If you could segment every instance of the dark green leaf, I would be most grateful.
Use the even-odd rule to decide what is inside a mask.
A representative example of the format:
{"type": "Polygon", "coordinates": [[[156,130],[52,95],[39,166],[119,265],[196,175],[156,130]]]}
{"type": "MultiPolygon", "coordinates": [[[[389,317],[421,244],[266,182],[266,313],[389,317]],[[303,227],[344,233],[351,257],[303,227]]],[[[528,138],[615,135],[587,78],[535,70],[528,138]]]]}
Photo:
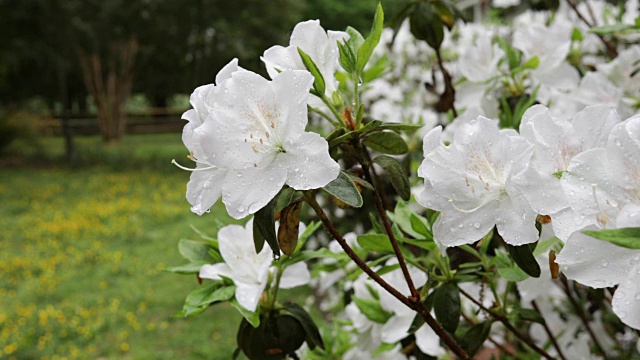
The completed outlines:
{"type": "Polygon", "coordinates": [[[448,332],[454,333],[458,326],[461,313],[461,307],[459,290],[456,283],[449,282],[444,284],[435,290],[434,301],[434,310],[437,319],[448,332]]]}
{"type": "Polygon", "coordinates": [[[178,245],[179,251],[182,256],[188,260],[192,262],[199,262],[214,263],[213,258],[209,255],[209,251],[212,247],[210,244],[204,241],[189,240],[185,239],[181,239],[178,245]]]}
{"type": "Polygon", "coordinates": [[[373,162],[381,166],[385,171],[389,178],[392,185],[398,194],[403,200],[408,201],[411,196],[411,190],[408,177],[400,162],[396,159],[386,155],[382,155],[375,158],[373,162]]]}
{"type": "Polygon", "coordinates": [[[338,41],[337,43],[340,56],[339,58],[339,62],[342,67],[346,72],[350,74],[355,72],[356,61],[354,53],[349,46],[342,43],[338,41]]]}
{"type": "Polygon", "coordinates": [[[357,64],[355,69],[357,74],[361,74],[370,58],[375,48],[379,42],[383,27],[384,15],[382,7],[379,2],[375,14],[371,31],[369,35],[362,45],[358,48],[357,55],[357,64]]]}
{"type": "Polygon", "coordinates": [[[367,146],[374,150],[378,151],[385,154],[398,155],[404,154],[408,151],[408,147],[402,137],[394,132],[375,132],[370,134],[364,139],[363,143],[367,146]]]}
{"type": "Polygon", "coordinates": [[[253,223],[253,235],[255,248],[257,254],[261,251],[264,245],[265,239],[276,256],[280,255],[275,227],[275,209],[278,202],[279,195],[278,193],[266,206],[255,213],[253,223]]]}
{"type": "Polygon", "coordinates": [[[410,16],[410,28],[411,32],[417,39],[425,41],[434,49],[439,49],[444,37],[444,25],[441,19],[435,13],[431,4],[424,2],[420,2],[414,9],[410,16]]]}
{"type": "Polygon", "coordinates": [[[229,303],[240,312],[243,317],[255,328],[257,328],[260,324],[260,317],[258,312],[252,312],[246,309],[239,304],[235,298],[233,298],[229,303]]]}
{"type": "Polygon", "coordinates": [[[518,266],[527,274],[532,277],[537,278],[541,275],[541,269],[532,252],[532,250],[528,244],[517,246],[506,244],[507,249],[511,257],[518,266]]]}
{"type": "Polygon", "coordinates": [[[544,324],[544,318],[536,311],[532,309],[528,309],[522,308],[517,311],[517,313],[520,319],[541,324],[544,324]]]}
{"type": "Polygon", "coordinates": [[[322,189],[348,205],[357,208],[362,206],[363,202],[362,196],[349,176],[345,173],[341,171],[338,177],[322,189]]]}
{"type": "Polygon", "coordinates": [[[387,235],[379,234],[366,234],[358,236],[357,240],[359,245],[363,248],[372,251],[383,254],[388,253],[394,253],[393,248],[387,235]]]}
{"type": "Polygon", "coordinates": [[[302,49],[298,48],[298,52],[306,69],[313,75],[314,79],[314,83],[313,85],[315,90],[320,94],[324,95],[325,91],[325,81],[322,75],[317,66],[314,62],[302,49]]]}
{"type": "Polygon", "coordinates": [[[461,338],[460,344],[467,353],[472,356],[478,351],[487,339],[490,333],[492,323],[490,320],[485,322],[479,323],[473,326],[467,330],[461,338]]]}
{"type": "Polygon", "coordinates": [[[640,249],[640,227],[635,227],[631,228],[608,229],[594,230],[586,230],[581,232],[585,234],[600,240],[606,241],[619,246],[631,249],[640,249]]]}
{"type": "Polygon", "coordinates": [[[394,314],[383,309],[378,300],[371,299],[367,299],[355,297],[352,297],[352,299],[356,305],[365,316],[370,320],[377,323],[383,324],[387,322],[394,314]]]}
{"type": "Polygon", "coordinates": [[[402,131],[410,132],[414,132],[418,130],[424,126],[425,125],[402,124],[404,123],[383,123],[379,128],[383,130],[402,131]]]}
{"type": "Polygon", "coordinates": [[[324,343],[321,336],[317,326],[308,313],[305,309],[298,305],[293,303],[286,303],[282,306],[288,311],[288,313],[292,316],[299,321],[307,335],[307,342],[310,348],[313,349],[317,346],[324,350],[324,343]]]}
{"type": "Polygon", "coordinates": [[[347,172],[345,172],[354,183],[363,187],[369,190],[374,191],[374,188],[370,183],[354,174],[347,172]]]}
{"type": "Polygon", "coordinates": [[[420,234],[423,238],[431,240],[434,239],[427,219],[412,213],[410,216],[410,221],[412,228],[416,233],[420,234]]]}

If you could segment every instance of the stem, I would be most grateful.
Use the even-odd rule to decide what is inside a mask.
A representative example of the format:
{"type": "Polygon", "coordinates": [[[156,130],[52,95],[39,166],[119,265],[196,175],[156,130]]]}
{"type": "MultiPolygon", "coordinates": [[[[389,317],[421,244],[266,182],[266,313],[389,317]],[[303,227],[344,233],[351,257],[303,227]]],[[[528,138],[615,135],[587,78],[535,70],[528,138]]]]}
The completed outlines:
{"type": "MultiPolygon", "coordinates": [[[[357,114],[359,110],[360,105],[359,92],[359,86],[360,78],[358,74],[354,74],[353,76],[354,80],[354,112],[357,114]]],[[[359,128],[360,123],[361,119],[359,121],[356,116],[356,129],[359,128]]]]}
{"type": "Polygon", "coordinates": [[[340,124],[336,121],[332,119],[329,115],[322,111],[313,107],[309,106],[307,106],[309,111],[312,112],[313,112],[321,116],[330,122],[330,123],[336,127],[340,127],[340,124]]]}
{"type": "Polygon", "coordinates": [[[403,255],[401,251],[385,210],[379,193],[372,179],[368,159],[365,158],[364,161],[360,161],[366,180],[374,186],[374,190],[373,193],[376,206],[386,232],[389,238],[403,274],[412,296],[416,302],[420,302],[420,295],[415,286],[409,272],[403,255]]]}
{"type": "Polygon", "coordinates": [[[561,287],[567,296],[572,306],[575,310],[578,316],[585,327],[591,338],[599,351],[602,355],[606,355],[604,349],[599,342],[592,328],[591,327],[583,308],[576,300],[573,295],[571,289],[567,280],[566,276],[562,275],[559,278],[560,282],[562,285],[561,287]]]}
{"type": "Polygon", "coordinates": [[[472,297],[472,296],[462,289],[459,289],[461,293],[484,311],[500,322],[508,329],[518,338],[525,343],[540,355],[549,360],[555,360],[545,350],[536,345],[532,339],[527,336],[523,334],[510,323],[508,319],[501,314],[493,311],[487,308],[481,303],[472,297]]]}
{"type": "Polygon", "coordinates": [[[566,358],[563,353],[554,335],[545,320],[535,300],[532,300],[531,303],[536,312],[540,315],[543,320],[542,324],[547,334],[558,354],[562,360],[566,360],[566,358]]]}
{"type": "MultiPolygon", "coordinates": [[[[604,45],[606,49],[607,55],[611,60],[617,57],[617,50],[615,46],[608,41],[600,34],[596,34],[601,41],[604,45]]],[[[567,0],[567,2],[581,21],[583,21],[589,28],[593,28],[594,26],[579,10],[573,0],[567,0]]],[[[587,2],[587,6],[590,7],[588,3],[587,2]]]]}
{"type": "Polygon", "coordinates": [[[334,239],[336,239],[345,252],[358,266],[362,270],[384,289],[405,305],[420,314],[425,321],[452,351],[461,359],[470,360],[472,359],[457,343],[451,336],[431,315],[425,308],[422,302],[418,301],[412,301],[400,293],[399,291],[389,284],[370,268],[353,250],[328,218],[316,200],[314,194],[308,191],[303,191],[306,201],[314,210],[324,225],[326,229],[334,239]]]}
{"type": "MultiPolygon", "coordinates": [[[[441,54],[439,48],[435,48],[436,56],[437,56],[438,64],[443,75],[444,80],[445,84],[445,90],[443,94],[441,94],[441,101],[444,96],[450,97],[450,108],[453,112],[454,118],[458,117],[457,111],[455,107],[455,90],[452,83],[452,79],[450,75],[444,66],[441,54]]],[[[441,109],[446,111],[450,109],[441,109]]]]}
{"type": "Polygon", "coordinates": [[[347,127],[345,122],[344,121],[344,120],[333,104],[326,96],[327,95],[322,94],[321,99],[327,106],[331,111],[334,116],[338,119],[338,123],[342,125],[342,127],[347,127]]]}

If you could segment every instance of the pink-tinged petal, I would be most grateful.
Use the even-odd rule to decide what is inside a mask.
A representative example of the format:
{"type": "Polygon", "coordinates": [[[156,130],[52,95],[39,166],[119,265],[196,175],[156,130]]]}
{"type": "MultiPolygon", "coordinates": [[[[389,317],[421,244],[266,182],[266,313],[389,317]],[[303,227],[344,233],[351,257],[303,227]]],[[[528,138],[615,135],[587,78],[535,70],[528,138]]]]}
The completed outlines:
{"type": "Polygon", "coordinates": [[[421,351],[426,354],[431,356],[438,357],[444,355],[446,351],[440,344],[440,339],[437,335],[431,328],[431,327],[425,324],[421,327],[415,332],[416,344],[421,351]]]}
{"type": "Polygon", "coordinates": [[[311,278],[310,273],[307,266],[305,262],[299,262],[295,264],[286,268],[283,273],[280,282],[280,288],[286,288],[286,289],[309,284],[311,278]]]}
{"type": "Polygon", "coordinates": [[[212,264],[214,265],[206,264],[202,266],[199,272],[199,277],[204,279],[221,280],[223,279],[219,276],[229,277],[227,278],[233,278],[233,272],[231,268],[225,263],[212,264]]]}
{"type": "Polygon", "coordinates": [[[294,70],[282,72],[273,78],[272,86],[277,98],[278,103],[282,105],[279,108],[283,136],[288,139],[295,138],[304,132],[308,121],[307,110],[307,103],[309,96],[309,90],[313,84],[314,80],[313,76],[306,70],[294,70]]]}
{"type": "MultiPolygon", "coordinates": [[[[567,277],[585,285],[596,288],[611,287],[623,281],[627,275],[629,270],[629,264],[633,262],[638,255],[638,253],[622,247],[617,246],[605,241],[599,240],[583,234],[579,231],[573,234],[565,244],[564,247],[556,259],[556,263],[560,265],[562,271],[567,277]]],[[[593,226],[585,229],[595,229],[593,226]]]]}
{"type": "Polygon", "coordinates": [[[574,116],[571,123],[577,136],[581,139],[583,145],[583,149],[586,150],[598,147],[606,147],[608,137],[613,127],[621,121],[614,107],[607,105],[593,105],[585,108],[574,116]]]}
{"type": "Polygon", "coordinates": [[[536,212],[532,210],[529,204],[523,196],[509,192],[509,196],[504,198],[500,204],[500,208],[498,216],[495,221],[498,232],[507,243],[513,245],[521,245],[531,243],[538,240],[538,232],[535,226],[536,216],[536,212]]]}
{"type": "Polygon", "coordinates": [[[638,265],[628,270],[627,274],[616,290],[613,297],[612,306],[613,312],[619,317],[622,322],[631,327],[640,330],[640,281],[637,280],[640,276],[640,251],[635,251],[638,255],[638,265]]]}
{"type": "Polygon", "coordinates": [[[235,176],[236,181],[227,181],[223,184],[222,195],[222,201],[225,204],[228,214],[236,219],[240,219],[256,212],[265,206],[275,196],[285,183],[286,176],[286,169],[276,164],[270,164],[275,165],[262,168],[252,168],[231,172],[231,176],[235,176]]]}
{"type": "Polygon", "coordinates": [[[228,171],[224,169],[215,168],[211,169],[193,171],[187,186],[186,198],[192,206],[191,211],[199,215],[202,215],[210,209],[220,197],[222,192],[222,185],[228,173],[228,171]]]}
{"type": "Polygon", "coordinates": [[[235,297],[239,304],[246,309],[252,312],[256,310],[258,304],[264,290],[266,286],[266,282],[264,283],[255,285],[251,284],[245,284],[241,283],[236,285],[235,297]]]}
{"type": "Polygon", "coordinates": [[[309,132],[305,132],[295,140],[285,143],[285,152],[279,154],[274,163],[287,171],[287,177],[286,184],[297,190],[301,190],[316,189],[324,186],[336,178],[339,174],[340,169],[339,164],[332,159],[329,154],[327,141],[318,134],[309,132]]]}

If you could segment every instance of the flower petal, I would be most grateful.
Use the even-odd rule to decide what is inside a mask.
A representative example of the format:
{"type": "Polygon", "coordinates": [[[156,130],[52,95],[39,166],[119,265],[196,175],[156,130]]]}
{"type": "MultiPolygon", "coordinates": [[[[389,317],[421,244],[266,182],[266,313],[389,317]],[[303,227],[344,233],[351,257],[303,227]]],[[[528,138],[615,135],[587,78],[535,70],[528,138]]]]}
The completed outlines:
{"type": "Polygon", "coordinates": [[[220,197],[222,192],[222,184],[228,173],[225,169],[214,168],[206,170],[193,171],[187,186],[186,198],[192,206],[191,211],[199,215],[202,215],[210,209],[220,197]]]}
{"type": "Polygon", "coordinates": [[[235,177],[236,181],[224,181],[222,192],[222,200],[225,205],[229,215],[236,219],[240,219],[256,212],[265,206],[275,196],[285,183],[286,175],[286,169],[279,166],[270,166],[263,168],[251,168],[231,172],[229,176],[235,177]]]}
{"type": "Polygon", "coordinates": [[[381,338],[383,342],[388,343],[394,343],[404,338],[408,335],[408,331],[413,321],[414,315],[412,312],[409,316],[394,316],[389,319],[382,327],[381,332],[381,338]]]}
{"type": "Polygon", "coordinates": [[[571,122],[576,133],[582,141],[584,150],[600,147],[606,147],[608,137],[613,127],[621,121],[614,107],[607,105],[594,105],[586,107],[575,115],[571,122]]]}
{"type": "Polygon", "coordinates": [[[493,228],[500,205],[498,201],[492,201],[471,212],[464,212],[454,209],[447,211],[442,211],[440,215],[433,226],[434,240],[439,246],[452,247],[460,245],[474,243],[482,238],[493,228]]]}
{"type": "Polygon", "coordinates": [[[305,262],[299,262],[295,264],[286,268],[283,273],[280,282],[280,288],[291,288],[299,286],[308,285],[310,281],[311,276],[307,266],[305,262]]]}
{"type": "Polygon", "coordinates": [[[509,197],[507,197],[501,202],[498,217],[496,220],[496,226],[499,233],[508,244],[515,245],[519,245],[531,243],[538,240],[538,232],[535,226],[535,222],[537,214],[531,208],[524,196],[512,193],[509,193],[509,197]]]}
{"type": "Polygon", "coordinates": [[[243,284],[245,283],[236,284],[235,298],[241,306],[250,311],[255,311],[258,303],[266,286],[266,282],[259,284],[255,285],[243,284]]]}
{"type": "Polygon", "coordinates": [[[202,266],[199,273],[199,277],[204,279],[221,280],[220,275],[231,278],[233,278],[233,272],[229,266],[225,263],[218,263],[216,264],[206,264],[202,266]]]}
{"type": "Polygon", "coordinates": [[[285,153],[279,154],[275,162],[284,169],[288,171],[286,184],[297,190],[317,189],[324,186],[333,180],[339,175],[340,167],[329,155],[328,144],[326,140],[316,133],[305,132],[294,141],[285,143],[285,153]]]}
{"type": "Polygon", "coordinates": [[[256,284],[266,283],[268,275],[268,269],[271,264],[271,255],[270,250],[266,247],[258,254],[256,254],[253,239],[253,234],[252,230],[253,224],[251,219],[245,226],[233,225],[226,226],[219,230],[218,235],[219,248],[222,257],[233,273],[231,277],[236,285],[243,284],[258,285],[256,284]]]}
{"type": "Polygon", "coordinates": [[[438,357],[445,354],[445,350],[440,344],[440,339],[434,331],[426,324],[425,324],[415,332],[416,344],[421,351],[426,354],[431,356],[438,357]]]}
{"type": "Polygon", "coordinates": [[[613,312],[619,317],[622,322],[631,327],[640,330],[640,281],[637,280],[640,275],[640,264],[637,266],[629,270],[626,276],[616,290],[613,297],[612,306],[613,312]]]}
{"type": "Polygon", "coordinates": [[[313,84],[314,78],[308,71],[304,70],[283,71],[272,79],[272,86],[277,98],[278,103],[284,105],[279,107],[281,121],[283,128],[281,132],[285,139],[290,139],[298,136],[303,133],[308,122],[307,109],[307,103],[309,96],[309,90],[313,84]]]}

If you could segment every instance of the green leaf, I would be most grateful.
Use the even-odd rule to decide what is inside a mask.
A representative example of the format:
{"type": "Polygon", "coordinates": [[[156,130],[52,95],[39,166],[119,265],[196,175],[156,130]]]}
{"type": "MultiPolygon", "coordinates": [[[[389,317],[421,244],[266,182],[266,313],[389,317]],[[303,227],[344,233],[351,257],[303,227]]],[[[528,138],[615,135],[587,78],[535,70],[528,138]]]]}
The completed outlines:
{"type": "Polygon", "coordinates": [[[433,235],[429,224],[426,218],[420,216],[412,213],[410,216],[410,222],[413,230],[424,238],[429,240],[433,240],[433,235]]]}
{"type": "Polygon", "coordinates": [[[253,236],[256,253],[258,253],[262,250],[265,241],[267,242],[273,251],[274,255],[279,256],[280,252],[277,239],[275,225],[275,209],[278,202],[279,194],[278,194],[263,208],[254,214],[253,229],[253,236]]]}
{"type": "Polygon", "coordinates": [[[519,245],[521,246],[515,246],[508,244],[506,244],[507,249],[511,257],[518,266],[527,274],[532,277],[536,278],[540,277],[541,271],[540,267],[533,254],[529,244],[519,245]]]}
{"type": "Polygon", "coordinates": [[[408,151],[408,147],[402,137],[394,132],[375,132],[367,135],[363,142],[367,147],[385,154],[398,155],[404,154],[408,151]]]}
{"type": "Polygon", "coordinates": [[[410,31],[417,39],[425,41],[434,49],[439,49],[444,38],[444,24],[438,15],[436,15],[431,4],[424,2],[420,2],[414,9],[410,16],[410,31]]]}
{"type": "Polygon", "coordinates": [[[399,132],[399,131],[414,132],[418,130],[424,126],[425,125],[402,124],[404,123],[383,123],[379,128],[379,129],[384,130],[390,130],[394,131],[399,132]]]}
{"type": "Polygon", "coordinates": [[[350,26],[349,25],[346,29],[346,33],[350,36],[346,43],[353,52],[355,54],[365,41],[364,37],[362,35],[359,31],[355,29],[350,26]]]}
{"type": "Polygon", "coordinates": [[[236,287],[234,285],[226,286],[220,281],[216,281],[200,287],[190,293],[187,297],[183,308],[184,316],[192,316],[200,313],[206,309],[212,303],[229,300],[234,296],[236,287]]]}
{"type": "Polygon", "coordinates": [[[379,234],[367,234],[363,235],[360,235],[357,237],[357,241],[360,246],[365,249],[376,252],[381,254],[394,253],[393,248],[387,235],[379,234]]]}
{"type": "Polygon", "coordinates": [[[371,31],[369,35],[362,45],[358,48],[357,55],[356,74],[361,74],[372,54],[379,42],[383,27],[384,19],[384,15],[382,7],[379,2],[375,14],[371,31]]]}
{"type": "Polygon", "coordinates": [[[398,194],[403,200],[408,201],[411,196],[411,190],[408,177],[400,162],[396,159],[386,155],[382,155],[375,158],[373,162],[381,166],[389,178],[392,185],[398,194]]]}
{"type": "Polygon", "coordinates": [[[320,334],[319,329],[306,310],[300,306],[294,303],[288,303],[282,304],[289,314],[299,321],[307,335],[306,341],[309,346],[309,348],[313,350],[317,346],[324,350],[325,346],[320,334]]]}
{"type": "Polygon", "coordinates": [[[492,323],[490,320],[485,322],[479,323],[473,326],[466,331],[463,336],[460,337],[461,341],[460,342],[461,347],[470,355],[473,356],[481,347],[484,343],[488,337],[490,333],[492,323]]]}
{"type": "Polygon", "coordinates": [[[302,202],[294,202],[283,209],[280,214],[280,223],[277,236],[279,246],[283,253],[290,257],[293,254],[296,249],[298,244],[299,234],[300,214],[302,206],[302,202]]]}
{"type": "Polygon", "coordinates": [[[600,240],[606,241],[619,246],[631,249],[640,249],[640,227],[635,227],[631,228],[608,229],[594,230],[588,230],[582,231],[582,233],[600,240]]]}
{"type": "Polygon", "coordinates": [[[232,298],[229,303],[240,312],[243,317],[255,328],[257,328],[260,324],[260,317],[258,312],[252,312],[246,309],[239,304],[235,298],[232,298]]]}
{"type": "Polygon", "coordinates": [[[195,274],[199,273],[200,269],[203,265],[208,264],[208,262],[204,261],[195,261],[197,262],[192,262],[184,265],[172,267],[165,269],[165,271],[180,274],[195,274]]]}
{"type": "Polygon", "coordinates": [[[637,31],[640,27],[635,24],[625,24],[619,23],[621,24],[608,25],[596,27],[589,29],[589,32],[599,35],[611,35],[620,33],[637,31]]]}
{"type": "Polygon", "coordinates": [[[314,79],[314,89],[320,94],[325,95],[325,81],[320,71],[317,66],[311,58],[303,50],[298,47],[298,52],[306,69],[313,75],[314,79]]]}
{"type": "Polygon", "coordinates": [[[356,60],[354,53],[349,46],[345,44],[338,41],[337,43],[340,56],[339,58],[339,62],[342,67],[346,72],[350,74],[355,72],[356,60]]]}
{"type": "Polygon", "coordinates": [[[212,246],[208,243],[204,241],[189,240],[185,239],[181,239],[179,242],[178,247],[180,253],[183,257],[192,262],[199,262],[214,263],[213,258],[209,254],[209,249],[212,249],[212,246]]]}
{"type": "Polygon", "coordinates": [[[365,316],[370,320],[377,323],[383,324],[387,322],[394,314],[383,309],[379,301],[372,299],[367,299],[355,297],[352,297],[352,299],[356,305],[365,316]]]}
{"type": "Polygon", "coordinates": [[[530,59],[522,66],[524,70],[525,69],[531,69],[533,70],[537,68],[539,64],[539,58],[536,56],[535,56],[530,59]]]}
{"type": "Polygon", "coordinates": [[[557,178],[557,179],[561,179],[563,174],[567,171],[565,169],[564,171],[560,171],[553,173],[553,176],[557,178]]]}
{"type": "Polygon", "coordinates": [[[519,268],[507,267],[502,268],[498,268],[498,273],[500,277],[508,281],[513,282],[520,282],[530,277],[521,269],[519,268]]]}
{"type": "Polygon", "coordinates": [[[361,195],[354,183],[348,175],[341,171],[338,177],[324,187],[323,190],[324,190],[339,200],[353,207],[357,208],[363,206],[363,200],[361,195]]]}
{"type": "Polygon", "coordinates": [[[577,42],[582,42],[584,38],[583,34],[582,33],[579,28],[575,27],[574,27],[572,31],[571,38],[572,41],[577,42]]]}
{"type": "Polygon", "coordinates": [[[454,333],[458,326],[461,313],[461,307],[459,290],[457,286],[454,282],[449,282],[444,284],[435,290],[434,301],[434,310],[437,319],[448,332],[454,333]]]}
{"type": "Polygon", "coordinates": [[[363,179],[349,172],[345,172],[354,183],[363,187],[371,191],[374,191],[374,188],[370,183],[363,179]]]}
{"type": "Polygon", "coordinates": [[[537,323],[541,324],[545,324],[544,318],[536,311],[532,309],[530,309],[522,308],[517,311],[518,317],[523,320],[537,323]]]}

